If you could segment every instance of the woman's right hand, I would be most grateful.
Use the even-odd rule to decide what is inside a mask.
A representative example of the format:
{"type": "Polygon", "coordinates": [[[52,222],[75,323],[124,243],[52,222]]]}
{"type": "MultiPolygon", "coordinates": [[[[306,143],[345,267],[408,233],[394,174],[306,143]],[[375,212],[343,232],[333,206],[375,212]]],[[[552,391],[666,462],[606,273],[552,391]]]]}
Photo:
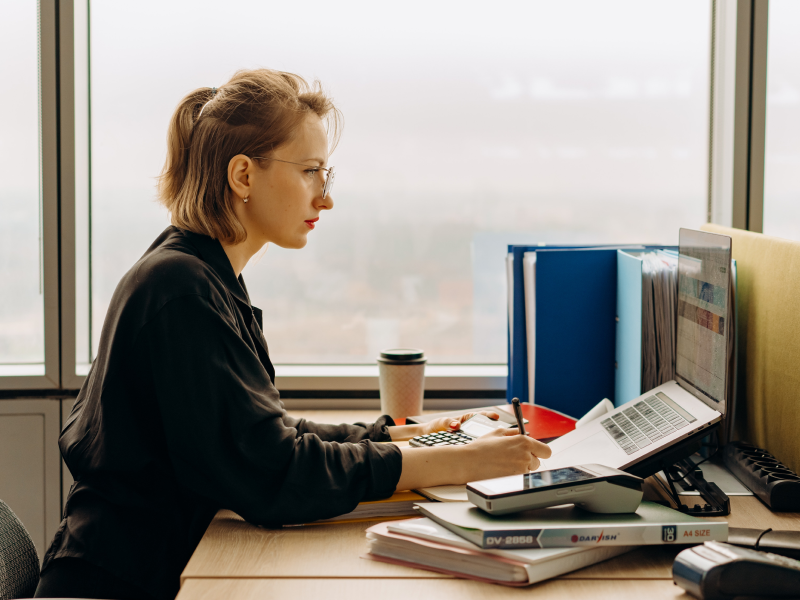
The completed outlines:
{"type": "Polygon", "coordinates": [[[551,450],[549,446],[530,437],[519,434],[517,428],[507,429],[500,428],[492,431],[466,445],[455,445],[423,448],[407,447],[402,448],[403,460],[402,470],[397,489],[401,490],[442,485],[457,485],[492,478],[526,473],[539,467],[541,460],[551,457],[551,450]]]}
{"type": "Polygon", "coordinates": [[[478,438],[463,448],[469,456],[467,467],[468,474],[467,481],[473,481],[526,473],[536,470],[540,465],[540,459],[548,459],[551,455],[551,450],[548,445],[526,435],[520,435],[517,428],[509,429],[503,429],[499,428],[478,438]]]}

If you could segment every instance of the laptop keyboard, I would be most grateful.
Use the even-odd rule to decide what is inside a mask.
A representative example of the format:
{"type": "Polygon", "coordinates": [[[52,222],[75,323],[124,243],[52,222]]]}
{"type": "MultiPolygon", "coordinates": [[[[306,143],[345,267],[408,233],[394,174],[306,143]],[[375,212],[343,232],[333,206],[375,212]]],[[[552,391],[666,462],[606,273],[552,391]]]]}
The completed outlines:
{"type": "Polygon", "coordinates": [[[687,426],[690,422],[676,412],[660,399],[653,395],[639,401],[618,413],[601,421],[602,426],[607,430],[619,447],[629,455],[638,451],[670,434],[687,426]]]}

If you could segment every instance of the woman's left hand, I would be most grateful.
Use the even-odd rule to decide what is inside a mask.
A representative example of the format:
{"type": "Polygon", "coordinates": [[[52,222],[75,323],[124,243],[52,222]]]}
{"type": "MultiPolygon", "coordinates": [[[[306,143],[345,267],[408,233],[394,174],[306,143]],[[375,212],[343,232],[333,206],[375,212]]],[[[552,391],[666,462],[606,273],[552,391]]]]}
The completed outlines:
{"type": "Polygon", "coordinates": [[[457,417],[445,417],[434,420],[421,425],[422,431],[421,435],[433,433],[441,431],[452,431],[459,430],[462,423],[474,416],[480,414],[494,420],[499,420],[499,414],[494,411],[476,411],[463,414],[457,417]]]}

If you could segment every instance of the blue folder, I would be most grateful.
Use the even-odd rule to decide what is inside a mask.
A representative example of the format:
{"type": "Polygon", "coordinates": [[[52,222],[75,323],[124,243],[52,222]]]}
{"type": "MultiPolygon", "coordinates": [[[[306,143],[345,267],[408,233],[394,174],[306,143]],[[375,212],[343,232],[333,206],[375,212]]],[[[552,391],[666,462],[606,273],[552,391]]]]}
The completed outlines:
{"type": "Polygon", "coordinates": [[[617,340],[615,354],[617,367],[616,371],[614,405],[619,406],[641,394],[642,366],[642,313],[643,309],[642,260],[637,254],[618,250],[617,255],[617,319],[616,336],[617,340]]]}
{"type": "MultiPolygon", "coordinates": [[[[614,404],[618,407],[637,397],[643,392],[642,387],[642,345],[643,289],[642,256],[653,247],[646,250],[617,250],[617,312],[615,362],[616,363],[614,404]]],[[[657,249],[678,252],[678,246],[665,246],[657,249]]]]}
{"type": "MultiPolygon", "coordinates": [[[[509,253],[513,255],[512,301],[509,328],[513,318],[514,331],[509,330],[509,371],[507,393],[508,400],[516,396],[524,401],[529,398],[528,354],[527,350],[523,260],[525,252],[536,252],[535,304],[536,308],[534,382],[533,399],[535,403],[577,418],[582,416],[603,398],[617,399],[618,365],[621,364],[617,345],[618,285],[624,283],[623,289],[633,291],[619,300],[623,307],[638,307],[638,355],[634,344],[622,345],[625,351],[626,383],[636,385],[627,372],[637,367],[640,386],[641,344],[641,270],[639,266],[638,288],[624,272],[622,281],[618,282],[618,249],[642,251],[665,247],[646,245],[609,246],[509,246],[509,253]]],[[[635,309],[632,319],[626,319],[626,325],[635,322],[635,309]]],[[[636,334],[624,333],[629,339],[636,334]]]]}
{"type": "Polygon", "coordinates": [[[526,252],[548,250],[584,248],[588,246],[543,246],[509,245],[508,252],[512,257],[512,270],[513,276],[510,288],[512,296],[510,303],[512,314],[508,320],[508,366],[507,389],[507,402],[511,402],[514,397],[520,398],[524,403],[529,398],[528,383],[528,368],[524,287],[523,259],[526,252]],[[513,331],[510,329],[513,322],[513,331]]]}

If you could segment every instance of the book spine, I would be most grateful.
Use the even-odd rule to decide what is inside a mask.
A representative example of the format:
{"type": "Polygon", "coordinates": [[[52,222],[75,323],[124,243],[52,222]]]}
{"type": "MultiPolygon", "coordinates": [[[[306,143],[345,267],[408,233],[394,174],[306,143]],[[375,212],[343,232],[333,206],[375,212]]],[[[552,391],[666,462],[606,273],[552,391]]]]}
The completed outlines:
{"type": "Polygon", "coordinates": [[[483,535],[482,549],[511,549],[534,548],[540,548],[538,539],[543,530],[528,530],[486,531],[483,535]]]}
{"type": "Polygon", "coordinates": [[[666,524],[655,524],[632,527],[579,527],[552,529],[488,531],[484,532],[482,548],[487,549],[560,548],[601,546],[668,545],[697,544],[706,541],[726,541],[728,534],[728,524],[723,522],[702,522],[700,523],[666,524]]]}
{"type": "Polygon", "coordinates": [[[697,544],[707,541],[726,541],[728,534],[728,524],[723,522],[700,522],[700,523],[656,524],[622,527],[593,527],[544,530],[538,540],[542,548],[567,547],[581,547],[596,545],[665,545],[697,544]]]}

